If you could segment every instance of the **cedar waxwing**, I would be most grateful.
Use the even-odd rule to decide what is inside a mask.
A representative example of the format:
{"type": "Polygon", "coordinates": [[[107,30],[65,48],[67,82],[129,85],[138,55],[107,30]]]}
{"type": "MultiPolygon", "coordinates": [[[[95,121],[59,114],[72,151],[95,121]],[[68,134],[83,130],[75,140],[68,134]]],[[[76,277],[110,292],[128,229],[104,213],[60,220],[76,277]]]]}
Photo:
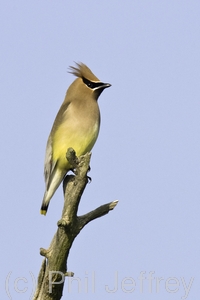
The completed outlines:
{"type": "Polygon", "coordinates": [[[100,113],[97,101],[103,90],[111,86],[110,84],[101,82],[91,71],[86,65],[80,63],[75,67],[70,67],[70,72],[77,77],[68,89],[63,103],[60,108],[56,117],[47,142],[44,171],[46,188],[41,208],[41,214],[46,215],[49,203],[56,190],[64,178],[66,173],[72,168],[66,158],[67,148],[72,147],[75,151],[78,157],[90,151],[93,147],[98,136],[100,124],[100,113]]]}

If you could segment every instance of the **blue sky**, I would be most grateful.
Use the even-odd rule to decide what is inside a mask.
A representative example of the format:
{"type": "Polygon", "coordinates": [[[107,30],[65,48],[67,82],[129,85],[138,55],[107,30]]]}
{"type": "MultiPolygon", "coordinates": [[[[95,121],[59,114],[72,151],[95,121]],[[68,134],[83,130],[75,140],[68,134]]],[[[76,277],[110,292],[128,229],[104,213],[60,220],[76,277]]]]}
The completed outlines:
{"type": "Polygon", "coordinates": [[[0,149],[1,159],[1,287],[2,299],[30,299],[38,274],[42,260],[39,254],[39,247],[47,248],[56,230],[56,225],[61,215],[63,202],[62,187],[57,191],[52,200],[46,218],[39,214],[44,191],[43,167],[46,142],[55,116],[74,77],[68,73],[68,66],[79,60],[88,65],[100,80],[113,84],[98,98],[101,114],[101,126],[99,138],[92,152],[91,171],[92,182],[87,187],[80,204],[79,214],[83,214],[105,203],[118,199],[120,204],[111,213],[87,225],[74,242],[68,260],[68,271],[73,271],[77,280],[71,282],[66,280],[63,298],[90,299],[161,299],[196,299],[199,294],[199,265],[200,242],[199,238],[200,158],[200,1],[157,0],[128,1],[43,1],[7,0],[0,3],[1,45],[0,49],[1,103],[0,117],[1,145],[0,149]]]}

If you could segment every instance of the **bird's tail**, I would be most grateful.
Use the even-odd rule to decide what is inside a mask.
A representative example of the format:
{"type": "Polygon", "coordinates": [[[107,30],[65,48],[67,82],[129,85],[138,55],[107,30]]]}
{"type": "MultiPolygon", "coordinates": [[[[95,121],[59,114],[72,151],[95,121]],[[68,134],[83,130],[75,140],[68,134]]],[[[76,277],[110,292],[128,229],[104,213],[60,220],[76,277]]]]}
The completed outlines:
{"type": "Polygon", "coordinates": [[[46,215],[50,201],[55,192],[62,181],[67,171],[65,170],[61,170],[57,169],[53,174],[54,175],[50,183],[50,186],[46,189],[43,200],[40,212],[42,215],[46,215]]]}
{"type": "Polygon", "coordinates": [[[40,212],[42,215],[46,215],[50,201],[49,196],[47,199],[47,190],[44,195],[43,201],[41,207],[40,212]]]}

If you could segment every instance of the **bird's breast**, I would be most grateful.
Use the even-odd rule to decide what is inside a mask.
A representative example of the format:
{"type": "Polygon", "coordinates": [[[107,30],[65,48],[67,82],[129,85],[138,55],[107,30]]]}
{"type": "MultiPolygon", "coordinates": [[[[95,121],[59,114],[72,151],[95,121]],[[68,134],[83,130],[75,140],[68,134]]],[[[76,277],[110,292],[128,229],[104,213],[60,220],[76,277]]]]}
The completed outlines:
{"type": "Polygon", "coordinates": [[[79,156],[83,155],[88,152],[92,149],[95,143],[98,136],[100,123],[100,119],[99,110],[95,111],[91,115],[91,111],[80,111],[82,110],[74,111],[74,107],[68,107],[67,111],[64,115],[63,121],[57,128],[54,134],[53,141],[53,156],[54,160],[58,160],[58,163],[62,165],[62,168],[65,164],[68,169],[68,163],[66,159],[66,153],[68,148],[71,147],[76,151],[76,155],[79,156]]]}

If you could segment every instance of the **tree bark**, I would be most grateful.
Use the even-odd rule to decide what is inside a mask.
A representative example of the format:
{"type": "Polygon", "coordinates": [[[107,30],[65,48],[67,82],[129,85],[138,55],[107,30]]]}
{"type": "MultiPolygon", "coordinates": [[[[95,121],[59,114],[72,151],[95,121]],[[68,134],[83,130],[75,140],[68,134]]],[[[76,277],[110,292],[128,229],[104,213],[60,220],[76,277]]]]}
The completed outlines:
{"type": "Polygon", "coordinates": [[[75,175],[67,175],[63,181],[64,199],[64,205],[61,220],[57,222],[58,228],[54,236],[48,249],[40,248],[40,254],[45,257],[42,263],[38,278],[38,285],[33,300],[57,300],[61,299],[65,280],[65,276],[72,276],[75,274],[67,272],[67,261],[70,249],[76,237],[87,223],[106,214],[116,206],[118,202],[117,200],[103,205],[92,211],[82,216],[77,216],[78,208],[82,194],[89,180],[87,173],[90,169],[89,165],[91,156],[91,152],[77,158],[75,152],[72,148],[68,148],[66,157],[72,166],[75,175]]]}

